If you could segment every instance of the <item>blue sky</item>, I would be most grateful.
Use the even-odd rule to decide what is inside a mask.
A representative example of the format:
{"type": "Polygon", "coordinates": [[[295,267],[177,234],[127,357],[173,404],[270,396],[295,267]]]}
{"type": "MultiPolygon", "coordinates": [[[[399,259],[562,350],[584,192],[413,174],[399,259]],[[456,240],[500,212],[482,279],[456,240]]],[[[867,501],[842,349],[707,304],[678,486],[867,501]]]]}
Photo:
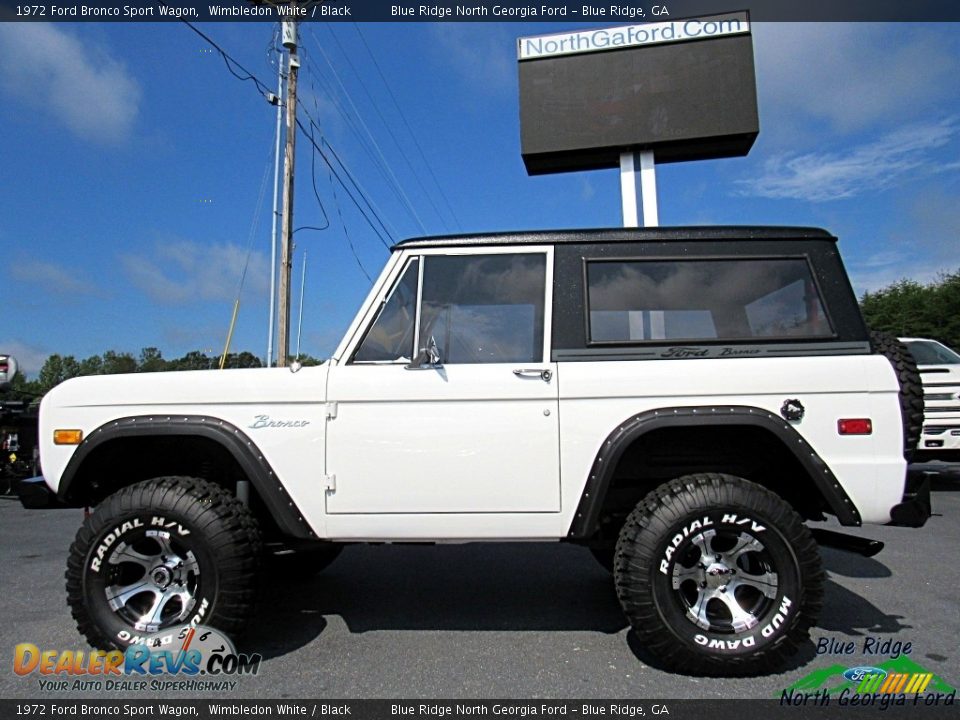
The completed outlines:
{"type": "MultiPolygon", "coordinates": [[[[251,254],[232,348],[266,355],[274,111],[251,84],[231,77],[219,56],[183,24],[0,24],[0,240],[4,296],[0,351],[15,354],[31,375],[51,352],[84,357],[111,349],[138,354],[141,347],[158,346],[169,359],[194,349],[221,352],[248,247],[251,254]]],[[[960,38],[951,24],[754,24],[761,133],[749,157],[661,166],[658,171],[661,224],[790,224],[823,226],[835,233],[858,293],[906,277],[924,281],[960,267],[960,38]]],[[[527,177],[520,157],[515,38],[580,27],[567,23],[310,24],[302,34],[301,99],[398,238],[447,232],[516,229],[617,226],[621,223],[618,173],[610,171],[527,177]]],[[[297,233],[294,297],[298,297],[303,253],[308,252],[302,351],[319,356],[330,353],[370,286],[350,249],[351,241],[366,272],[375,278],[388,253],[338,185],[335,195],[324,164],[317,159],[316,188],[331,224],[327,230],[297,233]]],[[[275,86],[276,70],[268,60],[274,25],[214,23],[200,27],[258,77],[275,86]]],[[[298,138],[296,225],[324,224],[311,184],[311,147],[298,138]]]]}

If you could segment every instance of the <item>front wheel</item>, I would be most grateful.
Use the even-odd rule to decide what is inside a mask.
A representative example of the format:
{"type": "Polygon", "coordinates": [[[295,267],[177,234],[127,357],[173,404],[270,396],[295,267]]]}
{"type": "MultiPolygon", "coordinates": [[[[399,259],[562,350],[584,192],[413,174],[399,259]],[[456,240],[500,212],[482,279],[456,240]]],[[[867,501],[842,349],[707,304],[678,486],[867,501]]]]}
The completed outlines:
{"type": "Polygon", "coordinates": [[[643,645],[674,670],[713,675],[740,675],[769,671],[806,641],[822,604],[824,577],[817,545],[798,514],[774,493],[746,480],[723,474],[699,474],[680,477],[653,491],[636,506],[619,535],[614,570],[617,593],[628,620],[643,645]]]}
{"type": "Polygon", "coordinates": [[[66,579],[68,602],[79,630],[96,649],[124,648],[168,627],[203,624],[231,633],[239,632],[253,608],[261,545],[257,523],[243,504],[219,486],[200,479],[184,477],[163,477],[126,487],[111,495],[86,519],[70,549],[66,579]]]}

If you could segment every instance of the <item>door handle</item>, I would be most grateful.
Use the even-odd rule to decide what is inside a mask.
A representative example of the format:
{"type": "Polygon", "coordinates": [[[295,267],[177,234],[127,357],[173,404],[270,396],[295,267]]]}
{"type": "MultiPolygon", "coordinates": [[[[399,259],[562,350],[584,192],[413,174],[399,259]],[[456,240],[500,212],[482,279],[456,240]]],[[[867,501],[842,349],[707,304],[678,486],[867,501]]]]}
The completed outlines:
{"type": "Polygon", "coordinates": [[[546,382],[549,382],[552,378],[553,373],[551,369],[529,368],[524,369],[514,369],[513,374],[519,377],[539,377],[546,382]]]}

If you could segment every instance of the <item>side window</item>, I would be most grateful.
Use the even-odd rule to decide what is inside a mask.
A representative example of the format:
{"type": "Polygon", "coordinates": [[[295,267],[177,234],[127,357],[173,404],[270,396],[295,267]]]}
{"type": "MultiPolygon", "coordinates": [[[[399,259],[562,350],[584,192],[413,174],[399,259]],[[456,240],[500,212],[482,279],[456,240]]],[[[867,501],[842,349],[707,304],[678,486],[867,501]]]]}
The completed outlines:
{"type": "Polygon", "coordinates": [[[586,261],[589,339],[591,343],[637,343],[663,341],[689,341],[815,338],[833,336],[807,261],[801,259],[638,260],[586,261]]]}
{"type": "Polygon", "coordinates": [[[543,361],[546,257],[543,253],[451,256],[425,256],[424,263],[422,298],[418,344],[422,346],[432,337],[436,341],[443,363],[475,363],[538,362],[543,361]]]}
{"type": "Polygon", "coordinates": [[[417,293],[419,274],[419,259],[415,259],[410,262],[399,280],[385,300],[378,315],[370,327],[353,357],[353,361],[363,363],[409,361],[414,357],[413,350],[417,293]]]}

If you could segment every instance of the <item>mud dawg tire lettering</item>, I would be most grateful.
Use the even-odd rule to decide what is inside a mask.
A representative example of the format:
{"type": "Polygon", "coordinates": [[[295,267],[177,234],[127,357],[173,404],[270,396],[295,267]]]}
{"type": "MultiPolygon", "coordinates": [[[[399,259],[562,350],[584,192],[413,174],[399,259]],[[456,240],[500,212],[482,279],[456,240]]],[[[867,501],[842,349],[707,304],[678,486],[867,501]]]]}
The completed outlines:
{"type": "Polygon", "coordinates": [[[647,495],[628,517],[618,540],[614,571],[617,594],[626,614],[641,643],[675,670],[713,675],[740,675],[770,670],[806,640],[822,604],[824,578],[817,546],[801,519],[780,497],[747,480],[723,474],[694,474],[675,479],[647,495]]]}
{"type": "Polygon", "coordinates": [[[83,524],[71,546],[65,578],[69,605],[79,630],[95,648],[123,648],[169,626],[192,624],[211,625],[230,634],[239,632],[253,609],[262,544],[256,521],[242,503],[218,486],[196,478],[162,477],[126,487],[107,498],[83,524]]]}
{"type": "Polygon", "coordinates": [[[910,460],[919,444],[924,418],[924,395],[921,378],[915,360],[907,347],[894,336],[880,331],[871,331],[870,336],[873,351],[886,357],[895,371],[900,388],[899,395],[904,437],[904,458],[910,460]]]}

